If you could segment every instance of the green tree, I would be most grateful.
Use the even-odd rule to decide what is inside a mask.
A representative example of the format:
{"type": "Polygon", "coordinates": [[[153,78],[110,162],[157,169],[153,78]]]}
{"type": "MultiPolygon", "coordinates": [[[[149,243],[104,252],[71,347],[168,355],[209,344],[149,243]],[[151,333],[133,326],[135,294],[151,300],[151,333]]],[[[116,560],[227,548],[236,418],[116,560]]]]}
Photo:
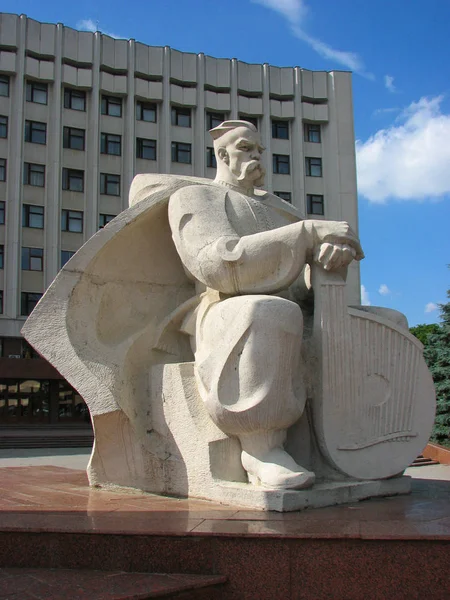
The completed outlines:
{"type": "Polygon", "coordinates": [[[410,331],[424,346],[427,345],[428,339],[430,335],[439,333],[440,329],[439,325],[435,323],[431,324],[420,324],[414,327],[410,327],[410,331]]]}
{"type": "MultiPolygon", "coordinates": [[[[424,356],[432,374],[436,390],[437,406],[435,423],[432,436],[433,440],[443,445],[450,446],[450,302],[439,305],[441,320],[441,324],[437,331],[428,336],[426,342],[424,349],[424,356]]],[[[450,300],[450,290],[448,290],[447,296],[450,300]]]]}

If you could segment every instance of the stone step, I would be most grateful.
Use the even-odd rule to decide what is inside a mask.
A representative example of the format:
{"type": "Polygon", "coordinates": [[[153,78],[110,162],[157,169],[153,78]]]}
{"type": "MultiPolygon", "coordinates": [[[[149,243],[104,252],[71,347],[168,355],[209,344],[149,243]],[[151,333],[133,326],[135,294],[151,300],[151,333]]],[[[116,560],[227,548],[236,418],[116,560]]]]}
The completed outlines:
{"type": "Polygon", "coordinates": [[[419,455],[413,462],[410,466],[413,467],[427,466],[432,465],[436,465],[440,463],[432,459],[427,458],[422,455],[419,455]]]}
{"type": "Polygon", "coordinates": [[[74,436],[67,436],[63,435],[47,437],[48,436],[17,436],[0,437],[0,449],[44,448],[71,448],[92,447],[93,441],[93,436],[86,435],[74,436]]]}
{"type": "Polygon", "coordinates": [[[225,577],[214,575],[206,575],[143,573],[71,569],[3,568],[0,572],[0,598],[11,598],[23,600],[34,598],[49,600],[60,600],[72,598],[88,598],[92,600],[141,600],[159,598],[170,598],[188,600],[219,600],[221,596],[221,588],[226,581],[225,577]]]}

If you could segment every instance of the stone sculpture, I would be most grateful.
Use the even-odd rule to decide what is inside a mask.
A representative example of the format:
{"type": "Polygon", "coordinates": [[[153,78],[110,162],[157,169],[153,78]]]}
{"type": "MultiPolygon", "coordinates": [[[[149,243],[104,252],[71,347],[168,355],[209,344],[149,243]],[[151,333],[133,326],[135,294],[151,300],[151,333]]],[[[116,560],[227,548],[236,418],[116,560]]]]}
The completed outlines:
{"type": "Polygon", "coordinates": [[[226,121],[211,131],[218,165],[216,180],[165,175],[137,175],[130,189],[130,207],[90,239],[61,271],[22,329],[26,339],[78,389],[90,408],[96,438],[88,472],[92,485],[126,485],[157,493],[198,496],[257,508],[289,510],[409,491],[409,479],[398,476],[426,444],[435,414],[433,384],[422,356],[420,343],[408,332],[405,317],[387,309],[345,306],[345,280],[348,263],[364,257],[357,237],[347,223],[301,219],[295,208],[273,195],[255,188],[265,180],[260,160],[263,149],[255,126],[243,121],[226,121]]]}

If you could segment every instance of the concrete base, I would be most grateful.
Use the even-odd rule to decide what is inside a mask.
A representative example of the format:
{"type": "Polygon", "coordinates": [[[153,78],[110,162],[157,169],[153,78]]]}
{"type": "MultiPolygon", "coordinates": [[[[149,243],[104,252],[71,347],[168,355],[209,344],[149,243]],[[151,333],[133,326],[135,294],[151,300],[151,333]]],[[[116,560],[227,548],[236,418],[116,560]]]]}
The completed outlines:
{"type": "Polygon", "coordinates": [[[295,491],[291,490],[267,490],[240,483],[228,484],[222,482],[217,484],[216,491],[206,499],[226,504],[270,511],[287,512],[302,510],[309,508],[318,508],[355,502],[369,498],[392,496],[411,493],[411,476],[402,476],[385,480],[365,481],[328,482],[316,484],[312,489],[295,491]]]}

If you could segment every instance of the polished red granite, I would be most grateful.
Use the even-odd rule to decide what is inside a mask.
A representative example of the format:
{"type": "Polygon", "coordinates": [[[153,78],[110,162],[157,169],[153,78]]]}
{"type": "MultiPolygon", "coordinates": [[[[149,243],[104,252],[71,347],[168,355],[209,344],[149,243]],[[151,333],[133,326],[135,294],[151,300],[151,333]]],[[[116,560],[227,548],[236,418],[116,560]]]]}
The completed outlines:
{"type": "Polygon", "coordinates": [[[216,588],[225,582],[224,577],[193,575],[136,573],[57,569],[27,569],[8,568],[0,570],[0,599],[17,600],[33,599],[46,600],[144,600],[152,598],[161,598],[176,597],[180,598],[197,597],[199,591],[208,592],[208,598],[215,597],[216,588]]]}
{"type": "Polygon", "coordinates": [[[88,487],[86,473],[59,467],[44,466],[40,467],[10,467],[0,469],[0,531],[88,533],[164,535],[264,537],[379,539],[431,539],[450,540],[450,481],[414,481],[415,488],[412,495],[370,500],[347,505],[289,513],[253,511],[195,499],[182,499],[163,497],[125,489],[115,491],[88,487]]]}
{"type": "Polygon", "coordinates": [[[89,489],[85,472],[50,467],[17,467],[0,469],[0,567],[79,569],[152,573],[220,575],[229,581],[216,597],[225,600],[270,600],[281,598],[324,600],[386,600],[411,599],[443,600],[450,597],[450,481],[414,480],[412,495],[365,501],[353,504],[291,513],[253,511],[200,500],[166,498],[129,490],[89,489]]]}

